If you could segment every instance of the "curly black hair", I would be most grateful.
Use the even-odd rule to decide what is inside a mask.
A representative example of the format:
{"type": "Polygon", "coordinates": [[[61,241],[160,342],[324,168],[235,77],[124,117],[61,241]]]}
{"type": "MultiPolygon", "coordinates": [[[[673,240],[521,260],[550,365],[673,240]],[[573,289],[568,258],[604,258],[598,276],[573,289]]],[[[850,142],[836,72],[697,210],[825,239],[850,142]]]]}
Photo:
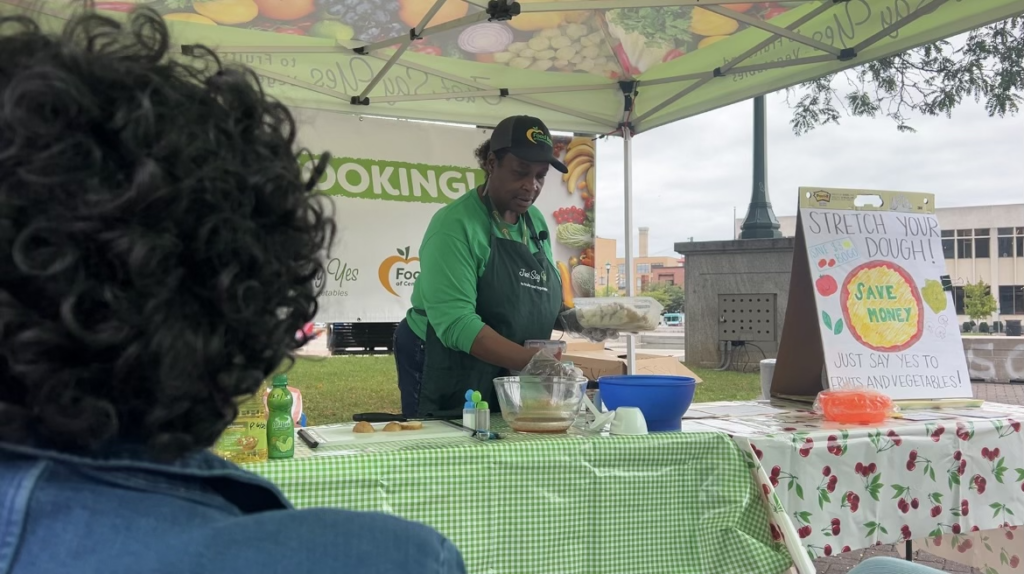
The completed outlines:
{"type": "MultiPolygon", "coordinates": [[[[491,153],[490,140],[484,140],[474,151],[474,155],[481,169],[485,172],[485,176],[490,176],[487,173],[487,159],[491,153]]],[[[502,149],[494,152],[496,159],[499,163],[510,153],[510,149],[502,149]]]]}
{"type": "Polygon", "coordinates": [[[200,47],[187,63],[171,59],[168,29],[157,13],[142,8],[122,23],[87,11],[74,17],[59,34],[47,34],[29,17],[0,18],[0,441],[92,454],[118,443],[143,445],[151,457],[167,461],[212,445],[237,414],[236,400],[258,390],[263,380],[289,360],[297,347],[296,332],[315,315],[318,300],[313,278],[323,272],[322,257],[334,230],[319,197],[303,179],[295,147],[296,125],[287,107],[263,94],[256,75],[244,67],[222,65],[212,51],[200,47]]]}

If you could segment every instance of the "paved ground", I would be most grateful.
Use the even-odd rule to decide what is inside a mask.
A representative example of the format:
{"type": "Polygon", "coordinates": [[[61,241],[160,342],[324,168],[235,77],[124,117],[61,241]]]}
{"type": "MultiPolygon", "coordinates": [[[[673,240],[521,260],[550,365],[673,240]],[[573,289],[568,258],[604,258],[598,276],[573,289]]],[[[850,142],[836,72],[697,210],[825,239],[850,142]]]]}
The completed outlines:
{"type": "MultiPolygon", "coordinates": [[[[814,561],[818,574],[843,574],[848,572],[863,560],[875,556],[890,556],[903,558],[902,547],[898,550],[892,545],[874,547],[868,550],[853,551],[827,559],[814,561]]],[[[915,551],[914,562],[945,572],[958,574],[963,573],[981,574],[980,570],[971,568],[956,562],[947,560],[923,551],[915,551]]]]}
{"type": "MultiPolygon", "coordinates": [[[[889,545],[876,547],[866,550],[853,551],[830,558],[815,561],[815,565],[819,574],[844,574],[865,559],[874,556],[903,556],[903,545],[889,545]]],[[[1018,384],[992,384],[976,383],[972,386],[976,397],[991,401],[1012,404],[1024,404],[1024,385],[1018,384]]],[[[980,570],[971,568],[959,563],[941,558],[923,551],[915,551],[914,561],[941,571],[952,573],[962,573],[981,574],[980,570]]]]}

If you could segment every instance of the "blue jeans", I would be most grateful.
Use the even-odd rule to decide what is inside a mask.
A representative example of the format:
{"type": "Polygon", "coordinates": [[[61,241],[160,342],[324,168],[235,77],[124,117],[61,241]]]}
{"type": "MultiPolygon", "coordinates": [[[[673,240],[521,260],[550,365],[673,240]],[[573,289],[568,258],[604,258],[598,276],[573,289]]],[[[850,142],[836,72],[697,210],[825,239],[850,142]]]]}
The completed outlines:
{"type": "Polygon", "coordinates": [[[409,327],[407,321],[403,320],[397,327],[394,337],[394,355],[398,377],[398,385],[401,397],[402,416],[408,418],[415,417],[417,413],[425,358],[425,343],[409,327]]]}

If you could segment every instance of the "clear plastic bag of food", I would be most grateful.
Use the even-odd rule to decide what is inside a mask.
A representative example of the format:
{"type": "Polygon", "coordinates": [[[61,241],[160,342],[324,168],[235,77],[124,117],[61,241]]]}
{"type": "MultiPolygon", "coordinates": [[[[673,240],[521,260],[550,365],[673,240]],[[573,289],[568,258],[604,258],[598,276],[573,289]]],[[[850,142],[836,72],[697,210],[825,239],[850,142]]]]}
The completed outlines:
{"type": "Polygon", "coordinates": [[[840,389],[823,391],[818,394],[814,404],[814,411],[822,416],[826,421],[844,424],[872,424],[879,423],[898,412],[899,408],[895,405],[890,397],[880,392],[869,389],[840,389]]]}
{"type": "Polygon", "coordinates": [[[576,319],[584,329],[603,329],[621,332],[630,332],[653,331],[657,329],[664,307],[655,300],[649,297],[612,297],[608,298],[583,298],[575,300],[576,319]]]}

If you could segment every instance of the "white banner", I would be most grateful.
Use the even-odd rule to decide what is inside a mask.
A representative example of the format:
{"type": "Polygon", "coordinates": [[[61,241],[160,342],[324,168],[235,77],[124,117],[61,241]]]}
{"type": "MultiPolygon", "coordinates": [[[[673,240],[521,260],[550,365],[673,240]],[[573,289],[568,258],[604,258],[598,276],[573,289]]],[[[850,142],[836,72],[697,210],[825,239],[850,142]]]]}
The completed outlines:
{"type": "MultiPolygon", "coordinates": [[[[483,183],[483,174],[476,162],[473,150],[490,136],[490,130],[409,121],[359,117],[312,110],[294,110],[299,124],[299,143],[315,155],[327,150],[332,156],[329,170],[320,181],[319,189],[329,195],[338,232],[330,249],[317,322],[400,322],[409,308],[412,289],[419,274],[419,246],[431,218],[441,208],[483,183]]],[[[593,247],[593,191],[595,170],[591,152],[580,150],[592,158],[577,160],[576,180],[568,182],[552,168],[536,205],[546,218],[556,261],[565,266],[565,273],[576,287],[575,296],[594,296],[593,247]],[[590,237],[590,248],[570,247],[558,242],[558,224],[566,224],[570,243],[579,246],[579,230],[584,229],[590,237]]],[[[564,156],[571,139],[555,137],[556,148],[564,156]]]]}

